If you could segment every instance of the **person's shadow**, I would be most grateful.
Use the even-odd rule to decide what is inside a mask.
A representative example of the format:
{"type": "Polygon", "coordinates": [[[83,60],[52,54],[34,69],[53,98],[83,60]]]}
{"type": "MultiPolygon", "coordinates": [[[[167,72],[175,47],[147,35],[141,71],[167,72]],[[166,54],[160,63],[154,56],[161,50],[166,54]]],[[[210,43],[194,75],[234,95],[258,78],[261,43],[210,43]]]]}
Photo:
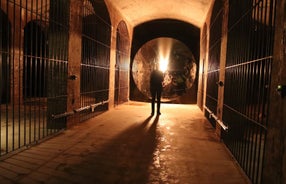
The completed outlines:
{"type": "Polygon", "coordinates": [[[156,116],[151,122],[152,116],[150,116],[141,123],[134,125],[127,129],[111,140],[98,151],[87,154],[84,159],[80,166],[78,165],[71,168],[71,172],[84,172],[84,169],[88,169],[90,169],[86,172],[86,176],[91,183],[98,183],[102,184],[111,183],[147,183],[149,178],[149,168],[153,161],[154,153],[158,143],[159,136],[161,136],[157,134],[157,125],[159,121],[159,116],[156,116]],[[91,168],[93,170],[92,175],[88,174],[91,168]],[[80,167],[81,171],[77,171],[80,167]],[[85,168],[84,164],[88,167],[85,168]]]}

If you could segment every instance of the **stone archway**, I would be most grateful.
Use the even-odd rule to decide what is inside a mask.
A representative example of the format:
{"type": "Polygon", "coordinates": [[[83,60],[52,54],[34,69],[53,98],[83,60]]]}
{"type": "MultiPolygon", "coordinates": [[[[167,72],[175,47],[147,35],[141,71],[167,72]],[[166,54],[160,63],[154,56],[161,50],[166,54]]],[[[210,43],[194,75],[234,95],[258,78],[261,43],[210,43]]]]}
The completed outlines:
{"type": "Polygon", "coordinates": [[[114,97],[114,105],[118,105],[124,102],[128,101],[128,92],[129,86],[128,88],[129,82],[128,83],[129,71],[129,67],[128,69],[129,63],[129,36],[127,28],[125,22],[121,21],[118,26],[117,30],[116,43],[116,55],[115,76],[115,83],[114,90],[115,88],[114,97]]]}

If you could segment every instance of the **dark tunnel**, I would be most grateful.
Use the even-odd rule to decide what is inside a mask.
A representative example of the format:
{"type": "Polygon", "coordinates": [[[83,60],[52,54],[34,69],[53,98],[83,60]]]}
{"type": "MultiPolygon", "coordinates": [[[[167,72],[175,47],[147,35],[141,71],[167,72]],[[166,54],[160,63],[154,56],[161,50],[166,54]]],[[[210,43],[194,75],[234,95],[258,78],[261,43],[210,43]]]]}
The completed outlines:
{"type": "MultiPolygon", "coordinates": [[[[161,38],[163,37],[168,38],[172,38],[177,40],[183,43],[190,51],[193,55],[197,68],[199,68],[200,34],[200,29],[188,23],[182,21],[171,19],[159,19],[154,21],[146,22],[135,27],[134,30],[132,45],[131,50],[130,73],[130,100],[148,101],[148,97],[141,92],[138,88],[132,76],[132,68],[133,64],[136,54],[144,44],[151,40],[161,38]]],[[[175,103],[197,103],[198,76],[197,78],[198,72],[196,72],[196,75],[193,87],[192,87],[187,95],[183,94],[178,94],[179,99],[173,100],[167,100],[168,102],[175,103]],[[182,97],[184,95],[187,97],[182,97]]]]}

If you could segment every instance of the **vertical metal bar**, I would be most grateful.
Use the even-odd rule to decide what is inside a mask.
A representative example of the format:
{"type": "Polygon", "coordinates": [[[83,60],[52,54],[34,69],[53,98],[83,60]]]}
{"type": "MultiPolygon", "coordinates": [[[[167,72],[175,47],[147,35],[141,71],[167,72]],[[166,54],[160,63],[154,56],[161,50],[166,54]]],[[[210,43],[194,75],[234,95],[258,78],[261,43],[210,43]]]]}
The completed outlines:
{"type": "MultiPolygon", "coordinates": [[[[256,97],[256,82],[256,63],[252,63],[251,65],[252,69],[251,75],[252,79],[251,84],[252,84],[251,91],[251,112],[250,117],[252,120],[255,116],[256,97]]],[[[253,127],[252,122],[249,122],[250,133],[248,137],[248,141],[250,140],[249,144],[248,157],[248,168],[250,175],[252,174],[251,171],[252,158],[253,146],[253,127]]]]}
{"type": "Polygon", "coordinates": [[[38,114],[37,119],[37,140],[41,139],[41,124],[42,122],[41,117],[42,113],[43,97],[44,99],[43,90],[43,57],[44,39],[44,28],[42,18],[42,14],[43,0],[38,1],[40,2],[37,1],[37,13],[39,21],[40,27],[40,39],[39,46],[39,64],[38,62],[39,68],[39,79],[38,77],[39,85],[39,99],[37,113],[38,114]]]}
{"type": "MultiPolygon", "coordinates": [[[[2,143],[2,102],[3,104],[2,99],[2,91],[4,90],[4,86],[3,84],[0,84],[0,155],[1,157],[2,143]]],[[[2,16],[2,0],[0,0],[0,14],[1,12],[0,21],[0,27],[4,30],[7,28],[5,27],[3,21],[4,23],[4,15],[2,16]]],[[[1,33],[0,36],[0,57],[1,57],[0,59],[3,60],[2,58],[4,54],[4,51],[2,47],[3,47],[2,44],[2,40],[4,36],[2,35],[5,33],[0,32],[1,33]]],[[[0,80],[4,80],[2,79],[3,77],[3,63],[0,63],[0,74],[1,72],[0,76],[0,80]]],[[[0,82],[2,83],[2,81],[0,82]]],[[[4,11],[3,13],[4,14],[4,11]]]]}
{"type": "Polygon", "coordinates": [[[258,61],[254,63],[255,70],[254,75],[254,80],[255,78],[253,89],[254,87],[254,94],[256,94],[255,99],[254,105],[253,108],[254,113],[253,116],[253,121],[254,119],[257,123],[257,119],[259,111],[258,106],[260,94],[260,90],[258,85],[260,80],[259,75],[259,67],[258,67],[261,61],[258,61]]]}
{"type": "Polygon", "coordinates": [[[33,44],[34,44],[34,49],[33,47],[34,52],[32,53],[33,61],[33,65],[34,67],[32,73],[34,74],[32,79],[34,84],[33,89],[33,94],[32,103],[33,121],[32,119],[33,126],[33,130],[32,134],[33,138],[33,143],[36,139],[36,135],[35,137],[36,131],[36,111],[38,91],[38,86],[37,82],[38,76],[38,70],[37,72],[38,62],[38,26],[37,22],[34,21],[34,19],[37,20],[37,15],[35,10],[34,9],[38,7],[33,8],[37,2],[37,0],[36,1],[36,3],[34,3],[34,0],[31,0],[32,4],[31,11],[32,16],[33,28],[34,35],[31,39],[33,44]]]}
{"type": "MultiPolygon", "coordinates": [[[[31,29],[29,33],[30,33],[30,40],[28,40],[30,44],[30,53],[28,53],[29,55],[30,61],[30,70],[29,79],[30,83],[29,88],[29,145],[32,141],[32,110],[33,100],[32,102],[33,94],[33,75],[33,56],[34,44],[33,42],[34,28],[33,24],[30,22],[29,22],[31,25],[31,29]]],[[[30,3],[30,14],[31,20],[33,16],[32,11],[33,4],[33,0],[31,0],[30,3]]]]}
{"type": "MultiPolygon", "coordinates": [[[[10,77],[11,77],[13,82],[12,83],[12,99],[13,97],[12,106],[12,120],[11,125],[12,123],[11,132],[11,136],[8,135],[8,136],[11,140],[11,149],[14,150],[14,146],[15,140],[14,141],[15,129],[15,100],[16,102],[15,95],[15,83],[14,79],[15,75],[14,70],[15,72],[15,55],[16,53],[15,48],[16,40],[15,36],[16,32],[16,27],[14,24],[13,29],[12,40],[13,44],[12,53],[12,61],[11,59],[12,64],[13,72],[11,72],[10,77]]],[[[15,9],[16,7],[14,2],[13,7],[13,11],[12,9],[13,16],[12,14],[13,18],[12,19],[15,24],[16,20],[16,14],[15,9]]],[[[8,142],[9,144],[9,141],[8,142]]]]}
{"type": "Polygon", "coordinates": [[[263,154],[264,147],[264,143],[265,141],[264,136],[265,138],[265,133],[261,127],[259,130],[259,136],[260,134],[259,140],[258,155],[258,160],[259,158],[257,165],[258,170],[256,174],[257,181],[259,181],[256,183],[261,183],[262,165],[263,167],[263,158],[264,152],[263,154]]]}
{"type": "Polygon", "coordinates": [[[253,126],[249,121],[248,124],[249,122],[248,129],[248,135],[246,141],[248,142],[247,153],[247,171],[249,174],[250,178],[252,178],[251,172],[251,168],[252,158],[251,160],[252,152],[253,142],[252,138],[253,132],[253,126]]]}
{"type": "MultiPolygon", "coordinates": [[[[258,21],[258,13],[259,15],[258,9],[259,9],[258,5],[260,0],[256,0],[254,5],[252,9],[255,13],[254,13],[255,15],[254,20],[257,20],[255,21],[253,21],[253,22],[255,26],[255,28],[254,41],[256,45],[255,46],[259,45],[257,44],[258,42],[258,38],[257,40],[258,34],[257,34],[259,27],[258,29],[257,19],[258,21]]],[[[259,48],[255,47],[254,56],[253,60],[257,58],[258,58],[258,49],[259,48]]]]}
{"type": "MultiPolygon", "coordinates": [[[[2,138],[2,134],[4,134],[4,130],[2,130],[2,127],[5,127],[3,126],[5,123],[5,106],[4,104],[2,109],[2,103],[1,105],[1,125],[0,130],[1,128],[1,133],[0,140],[1,140],[0,144],[1,150],[4,149],[5,145],[3,145],[2,140],[3,142],[2,138]],[[3,119],[2,117],[3,115],[3,119]]],[[[5,19],[3,19],[3,24],[4,30],[8,29],[8,25],[5,25],[4,22],[5,19]]],[[[4,10],[6,8],[2,7],[0,7],[4,10]]],[[[5,54],[5,52],[3,48],[1,49],[3,49],[3,53],[5,54]]],[[[1,69],[4,69],[3,64],[2,66],[3,68],[1,69]]],[[[5,75],[6,74],[3,74],[3,78],[5,75]]],[[[5,89],[5,87],[3,90],[4,93],[5,89]]],[[[2,102],[3,104],[5,103],[3,102],[2,102]]],[[[7,54],[8,56],[8,51],[7,54]]],[[[1,153],[2,155],[2,150],[1,153]]],[[[0,6],[2,6],[1,4],[0,6]]],[[[7,37],[8,39],[8,36],[7,37]]]]}
{"type": "Polygon", "coordinates": [[[260,79],[259,82],[258,87],[259,91],[258,100],[257,107],[258,105],[257,110],[258,112],[256,121],[260,123],[262,123],[261,121],[264,115],[264,114],[261,107],[263,105],[263,101],[264,89],[265,89],[263,83],[264,83],[264,79],[265,73],[263,71],[265,61],[261,61],[260,63],[259,61],[258,72],[258,78],[260,79]]]}
{"type": "MultiPolygon", "coordinates": [[[[242,65],[240,70],[238,69],[241,76],[241,79],[239,87],[242,91],[236,90],[237,92],[241,93],[242,96],[238,99],[237,98],[237,103],[243,107],[246,107],[247,105],[245,101],[245,99],[247,96],[247,88],[246,77],[245,73],[247,67],[246,65],[242,65]]],[[[240,143],[240,149],[239,153],[241,161],[244,159],[244,154],[243,154],[245,149],[244,142],[241,142],[240,143]]],[[[241,125],[241,131],[244,136],[245,133],[245,125],[241,125]]],[[[241,123],[243,124],[244,122],[243,118],[242,120],[241,118],[241,123]]],[[[243,112],[242,109],[242,108],[238,111],[243,112]]],[[[240,64],[244,61],[240,61],[239,64],[240,64]]],[[[245,139],[243,136],[242,139],[244,141],[245,139]]]]}
{"type": "Polygon", "coordinates": [[[45,113],[46,101],[45,99],[47,98],[46,91],[46,48],[47,50],[46,45],[47,38],[45,28],[46,30],[46,21],[45,17],[46,15],[44,14],[47,6],[47,3],[44,2],[44,0],[41,0],[41,9],[40,13],[41,17],[41,23],[44,25],[43,36],[44,37],[42,42],[43,48],[41,49],[42,57],[42,61],[41,65],[42,71],[42,81],[41,79],[42,87],[42,96],[44,99],[42,100],[42,104],[40,116],[39,131],[39,137],[44,138],[45,136],[45,128],[46,130],[45,121],[45,113]],[[42,126],[42,131],[40,131],[40,130],[42,126]]]}
{"type": "Polygon", "coordinates": [[[38,135],[39,119],[41,100],[41,63],[42,55],[41,57],[42,39],[42,27],[38,9],[39,0],[36,2],[35,8],[36,7],[35,13],[35,17],[37,21],[37,25],[36,34],[37,35],[36,42],[36,66],[35,68],[36,72],[35,76],[36,87],[35,87],[37,92],[35,93],[37,94],[35,98],[35,113],[34,111],[35,117],[35,123],[34,134],[35,140],[33,141],[37,141],[39,137],[38,135]]]}
{"type": "Polygon", "coordinates": [[[251,128],[251,138],[250,136],[251,144],[250,150],[249,163],[249,173],[251,174],[249,174],[254,181],[253,174],[253,168],[254,156],[253,158],[254,153],[254,149],[255,143],[254,139],[255,133],[255,125],[252,125],[251,128]]]}
{"type": "MultiPolygon", "coordinates": [[[[2,143],[2,115],[3,117],[2,112],[4,115],[3,111],[2,104],[3,103],[5,102],[2,102],[3,95],[2,93],[5,89],[3,84],[2,87],[2,88],[0,92],[1,93],[0,100],[0,155],[2,154],[2,150],[1,152],[3,146],[2,143]]],[[[7,29],[6,25],[4,23],[5,18],[4,15],[3,16],[0,17],[0,24],[2,28],[3,26],[3,30],[7,29]]],[[[2,33],[3,35],[0,35],[1,37],[1,43],[0,48],[1,48],[0,52],[2,52],[1,54],[1,58],[5,53],[2,45],[2,41],[4,38],[2,37],[4,37],[4,33],[2,33]]],[[[0,0],[0,4],[1,12],[2,13],[2,9],[5,9],[2,6],[2,0],[0,0]]],[[[1,63],[1,67],[0,65],[2,72],[4,68],[3,67],[3,63],[1,63]]],[[[5,78],[4,77],[4,75],[1,71],[1,78],[5,78]]],[[[1,59],[2,61],[2,57],[1,59]]],[[[1,79],[3,80],[5,79],[1,79]]],[[[4,11],[3,13],[4,14],[4,11]]]]}
{"type": "MultiPolygon", "coordinates": [[[[261,11],[261,13],[262,25],[266,25],[268,24],[267,21],[267,1],[269,0],[263,0],[262,2],[264,11],[261,11]]],[[[267,29],[263,28],[263,32],[264,31],[261,39],[262,39],[261,45],[263,45],[261,53],[262,53],[262,57],[263,57],[267,56],[266,49],[267,45],[266,47],[265,40],[266,38],[265,37],[267,34],[267,29]]]]}
{"type": "MultiPolygon", "coordinates": [[[[52,49],[49,48],[49,58],[47,62],[47,66],[49,71],[48,72],[48,86],[49,84],[48,91],[49,89],[47,96],[47,98],[53,98],[53,94],[51,90],[50,92],[50,85],[54,85],[50,82],[53,80],[53,75],[51,75],[53,68],[53,64],[54,62],[50,60],[51,56],[50,53],[52,49]]],[[[47,134],[50,135],[52,132],[52,128],[50,128],[47,130],[47,134]]],[[[52,39],[49,39],[49,43],[52,42],[52,39]]],[[[48,120],[51,121],[48,123],[52,124],[52,120],[48,120]]],[[[54,26],[52,25],[51,25],[52,27],[54,26]]],[[[49,108],[49,107],[50,106],[46,107],[49,108]]],[[[52,29],[51,27],[50,29],[52,29]]]]}
{"type": "Polygon", "coordinates": [[[262,23],[263,24],[262,20],[263,4],[263,0],[259,0],[258,4],[256,5],[257,13],[257,20],[258,18],[257,25],[257,30],[258,34],[257,36],[258,38],[257,45],[259,45],[258,50],[257,58],[263,58],[262,53],[262,45],[261,47],[262,41],[262,31],[263,27],[262,23]]]}
{"type": "MultiPolygon", "coordinates": [[[[2,108],[2,102],[4,105],[3,99],[2,99],[4,95],[1,93],[4,92],[5,88],[4,84],[1,84],[0,85],[2,85],[2,90],[0,86],[0,92],[1,96],[0,97],[0,156],[2,153],[2,147],[4,147],[2,143],[2,123],[4,119],[4,116],[5,108],[2,108]]],[[[3,61],[3,57],[6,54],[4,49],[4,45],[2,45],[2,41],[4,38],[4,32],[3,32],[0,36],[1,36],[0,49],[1,55],[2,59],[1,57],[2,62],[0,68],[1,70],[0,79],[4,80],[3,78],[5,77],[3,73],[4,67],[3,61]]],[[[4,18],[4,11],[3,12],[2,13],[2,8],[3,10],[5,9],[2,6],[2,0],[0,0],[0,7],[1,11],[0,24],[4,31],[9,27],[7,26],[9,25],[5,25],[5,21],[6,15],[4,18]],[[3,17],[2,14],[3,13],[3,17]]],[[[0,82],[2,83],[2,81],[0,82]]]]}
{"type": "Polygon", "coordinates": [[[255,137],[255,148],[254,153],[255,151],[254,157],[253,170],[254,168],[253,178],[255,179],[256,183],[258,183],[257,180],[258,182],[258,177],[257,177],[258,175],[259,167],[258,167],[260,159],[260,155],[257,153],[260,153],[260,144],[261,144],[259,140],[259,139],[261,135],[260,136],[259,131],[261,128],[256,126],[255,137]]]}
{"type": "Polygon", "coordinates": [[[43,86],[42,81],[43,73],[42,69],[43,53],[43,45],[44,47],[43,38],[43,27],[42,16],[42,12],[43,0],[40,0],[40,4],[37,0],[37,14],[40,24],[40,31],[39,54],[39,75],[38,79],[39,83],[39,97],[38,110],[38,115],[37,120],[38,118],[37,125],[37,139],[40,139],[41,137],[41,133],[40,129],[41,125],[41,114],[42,98],[44,97],[43,92],[43,86]]]}
{"type": "MultiPolygon", "coordinates": [[[[27,110],[26,106],[27,92],[27,62],[28,58],[27,57],[27,53],[26,40],[24,40],[24,45],[23,50],[24,48],[24,61],[23,68],[24,74],[22,82],[23,84],[23,96],[24,110],[24,139],[23,141],[25,146],[27,143],[27,127],[26,129],[27,123],[27,110]]],[[[25,25],[27,25],[27,0],[25,2],[25,20],[25,25]]],[[[26,34],[24,31],[24,39],[25,39],[26,34]]]]}
{"type": "MultiPolygon", "coordinates": [[[[8,153],[8,142],[9,144],[8,139],[9,141],[8,137],[9,131],[8,133],[9,121],[9,105],[7,101],[6,104],[6,136],[5,134],[6,140],[5,138],[6,142],[6,145],[5,143],[6,149],[6,153],[8,153]]],[[[12,58],[10,54],[11,51],[10,48],[7,48],[7,52],[9,55],[7,62],[9,63],[9,66],[11,66],[11,58],[12,58]]],[[[8,0],[7,1],[7,5],[6,9],[7,15],[8,16],[10,12],[9,9],[9,4],[8,0]]],[[[11,37],[10,30],[8,30],[7,33],[8,36],[7,37],[10,41],[11,37]]],[[[10,83],[10,75],[8,71],[7,74],[7,80],[8,78],[10,83]]],[[[10,89],[6,89],[6,92],[7,94],[10,93],[10,89]]],[[[8,65],[7,66],[8,68],[8,65]]]]}
{"type": "MultiPolygon", "coordinates": [[[[239,95],[238,90],[236,89],[239,85],[238,70],[238,68],[233,68],[231,69],[233,74],[232,75],[234,83],[233,88],[232,86],[231,93],[232,93],[236,96],[239,95]]],[[[233,153],[234,151],[237,155],[238,149],[239,141],[235,140],[234,141],[234,146],[233,153]]],[[[232,106],[233,107],[237,108],[236,109],[237,111],[238,103],[237,99],[239,98],[235,98],[233,103],[232,106]]],[[[242,131],[241,128],[239,128],[238,131],[240,132],[242,131]]],[[[243,122],[239,121],[237,122],[240,124],[243,122]]],[[[239,127],[242,127],[240,126],[242,125],[238,126],[239,127]]]]}
{"type": "MultiPolygon", "coordinates": [[[[250,94],[250,106],[251,108],[249,116],[252,118],[255,116],[255,107],[254,109],[256,97],[255,91],[256,93],[255,88],[255,64],[257,63],[252,63],[250,64],[251,66],[251,86],[250,90],[251,88],[250,92],[251,96],[250,94]]],[[[257,46],[256,44],[255,47],[257,46]]]]}
{"type": "MultiPolygon", "coordinates": [[[[18,82],[19,80],[18,91],[19,97],[18,102],[19,106],[18,107],[18,148],[22,147],[21,146],[21,117],[22,119],[21,112],[21,108],[22,102],[20,98],[21,98],[22,91],[21,90],[22,85],[21,76],[21,70],[19,69],[18,71],[18,82]]],[[[17,15],[20,15],[19,26],[22,30],[22,0],[20,0],[19,14],[17,15]]],[[[22,55],[20,50],[19,52],[18,61],[19,68],[20,68],[21,68],[21,59],[22,55]]],[[[21,31],[18,38],[19,40],[19,45],[22,46],[22,33],[21,31]]]]}

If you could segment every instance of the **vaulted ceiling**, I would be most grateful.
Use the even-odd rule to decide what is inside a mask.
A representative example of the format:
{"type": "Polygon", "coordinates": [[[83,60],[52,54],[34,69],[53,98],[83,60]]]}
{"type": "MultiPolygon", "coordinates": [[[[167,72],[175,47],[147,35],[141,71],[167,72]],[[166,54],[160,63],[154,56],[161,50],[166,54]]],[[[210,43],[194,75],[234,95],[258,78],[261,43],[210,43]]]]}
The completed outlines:
{"type": "Polygon", "coordinates": [[[123,15],[130,25],[134,27],[144,22],[150,21],[156,19],[177,19],[193,24],[194,26],[201,27],[205,20],[208,12],[212,4],[213,0],[105,0],[111,4],[123,15]]]}

